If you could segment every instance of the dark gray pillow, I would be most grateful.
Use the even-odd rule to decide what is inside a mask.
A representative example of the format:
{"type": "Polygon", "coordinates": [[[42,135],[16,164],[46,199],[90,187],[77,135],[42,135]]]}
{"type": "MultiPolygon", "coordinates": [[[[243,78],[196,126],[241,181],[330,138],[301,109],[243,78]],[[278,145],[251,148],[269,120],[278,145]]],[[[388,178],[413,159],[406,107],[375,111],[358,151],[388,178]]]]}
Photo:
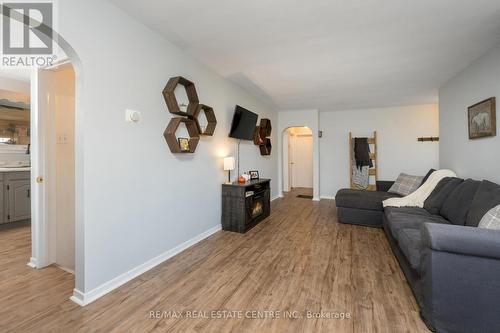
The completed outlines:
{"type": "Polygon", "coordinates": [[[473,199],[467,218],[466,225],[473,227],[477,227],[482,218],[489,210],[498,205],[500,205],[500,185],[490,182],[486,180],[483,180],[480,185],[473,199]]]}
{"type": "Polygon", "coordinates": [[[467,217],[472,201],[477,190],[481,182],[470,179],[467,179],[454,189],[452,193],[448,197],[445,201],[439,213],[453,224],[458,225],[465,225],[467,217]]]}
{"type": "Polygon", "coordinates": [[[455,188],[463,182],[463,179],[452,177],[446,177],[441,180],[434,189],[426,200],[424,204],[424,208],[431,214],[435,215],[439,215],[441,209],[445,201],[455,188]]]}

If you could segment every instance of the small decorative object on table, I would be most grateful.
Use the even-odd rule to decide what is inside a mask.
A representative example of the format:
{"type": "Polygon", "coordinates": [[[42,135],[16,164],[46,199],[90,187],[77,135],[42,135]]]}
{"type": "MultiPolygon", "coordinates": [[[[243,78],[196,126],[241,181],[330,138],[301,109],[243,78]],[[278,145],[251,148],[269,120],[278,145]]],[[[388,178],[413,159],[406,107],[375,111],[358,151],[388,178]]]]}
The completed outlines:
{"type": "Polygon", "coordinates": [[[238,183],[242,184],[246,183],[247,180],[246,177],[245,178],[242,174],[238,179],[238,183]]]}
{"type": "Polygon", "coordinates": [[[189,139],[187,138],[178,138],[179,145],[180,149],[182,152],[186,152],[190,150],[189,145],[189,139]]]}
{"type": "Polygon", "coordinates": [[[259,179],[259,172],[257,171],[249,171],[250,179],[254,180],[255,179],[259,179]]]}
{"type": "Polygon", "coordinates": [[[475,139],[479,138],[486,137],[496,136],[496,104],[495,97],[492,97],[480,102],[473,105],[468,108],[468,119],[469,139],[475,139]]]}

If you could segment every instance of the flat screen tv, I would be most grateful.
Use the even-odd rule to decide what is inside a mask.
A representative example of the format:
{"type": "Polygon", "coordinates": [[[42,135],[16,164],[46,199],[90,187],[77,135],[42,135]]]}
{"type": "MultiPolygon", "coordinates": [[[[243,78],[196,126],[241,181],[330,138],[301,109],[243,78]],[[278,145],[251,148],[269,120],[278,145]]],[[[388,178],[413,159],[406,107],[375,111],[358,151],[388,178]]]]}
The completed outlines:
{"type": "Polygon", "coordinates": [[[236,106],[229,135],[229,137],[244,140],[252,140],[254,132],[258,117],[258,115],[240,106],[236,105],[236,106]]]}

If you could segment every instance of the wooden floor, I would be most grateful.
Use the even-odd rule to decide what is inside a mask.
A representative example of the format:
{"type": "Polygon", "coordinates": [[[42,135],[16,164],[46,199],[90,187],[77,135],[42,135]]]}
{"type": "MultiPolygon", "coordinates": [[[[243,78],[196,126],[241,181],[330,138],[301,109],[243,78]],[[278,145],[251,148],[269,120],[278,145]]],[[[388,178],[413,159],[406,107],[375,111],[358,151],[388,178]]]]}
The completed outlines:
{"type": "Polygon", "coordinates": [[[30,252],[30,231],[28,227],[0,231],[0,332],[305,332],[428,332],[419,317],[418,309],[412,294],[381,230],[337,224],[334,202],[329,200],[318,202],[296,197],[297,193],[306,194],[304,190],[295,190],[282,199],[274,200],[272,208],[272,216],[244,235],[227,232],[219,232],[84,308],[80,307],[68,300],[73,288],[73,276],[55,267],[37,270],[26,267],[30,252]],[[308,311],[315,316],[322,315],[332,318],[308,318],[308,311]],[[151,311],[159,311],[161,318],[151,318],[151,311]],[[185,318],[191,310],[191,316],[201,315],[209,318],[185,318]],[[252,316],[261,316],[265,319],[253,319],[252,316]]]}

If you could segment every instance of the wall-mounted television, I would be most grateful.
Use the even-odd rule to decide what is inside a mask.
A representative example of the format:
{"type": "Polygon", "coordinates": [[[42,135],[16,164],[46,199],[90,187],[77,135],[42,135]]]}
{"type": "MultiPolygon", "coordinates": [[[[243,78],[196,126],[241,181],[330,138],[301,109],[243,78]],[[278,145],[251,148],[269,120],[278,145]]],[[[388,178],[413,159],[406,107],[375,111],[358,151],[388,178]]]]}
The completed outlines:
{"type": "Polygon", "coordinates": [[[252,140],[258,117],[258,115],[238,105],[236,105],[230,132],[228,137],[244,140],[252,140]]]}

